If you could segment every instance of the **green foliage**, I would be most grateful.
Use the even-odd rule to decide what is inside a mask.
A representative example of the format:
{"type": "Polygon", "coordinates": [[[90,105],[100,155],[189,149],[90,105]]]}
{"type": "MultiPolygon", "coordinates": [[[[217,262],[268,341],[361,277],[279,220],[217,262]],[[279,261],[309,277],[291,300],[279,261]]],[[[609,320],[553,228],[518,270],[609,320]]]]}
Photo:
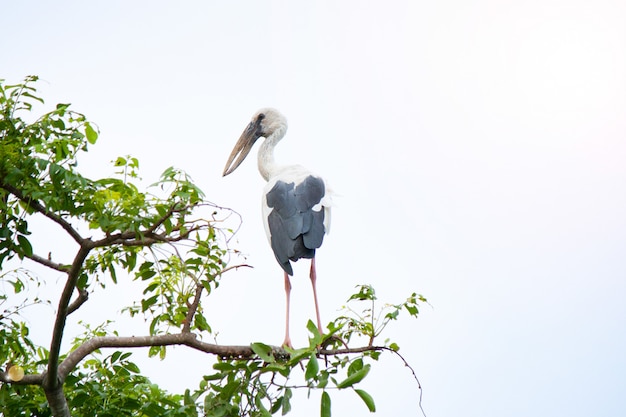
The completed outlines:
{"type": "Polygon", "coordinates": [[[27,202],[36,201],[48,210],[61,215],[79,215],[86,212],[84,205],[89,205],[94,185],[75,171],[76,157],[79,151],[86,151],[89,144],[95,143],[98,134],[96,128],[87,122],[84,115],[70,110],[68,104],[58,104],[54,110],[44,115],[31,124],[21,117],[22,113],[30,111],[36,102],[43,103],[42,99],[35,95],[36,89],[31,85],[37,81],[37,77],[27,77],[23,83],[4,86],[0,79],[0,180],[0,191],[0,268],[5,260],[17,256],[21,259],[32,256],[33,250],[28,237],[30,233],[25,215],[34,213],[34,207],[27,202]],[[12,191],[16,191],[23,199],[17,198],[12,191]]]}
{"type": "MultiPolygon", "coordinates": [[[[15,299],[22,296],[39,283],[32,275],[22,269],[8,271],[0,275],[0,306],[3,310],[0,314],[0,364],[12,363],[22,366],[26,373],[40,372],[47,356],[47,352],[44,348],[36,346],[30,337],[30,332],[26,323],[20,319],[20,313],[25,308],[45,301],[35,298],[22,297],[20,302],[15,299]]],[[[46,400],[42,390],[38,387],[30,385],[13,387],[2,383],[0,387],[0,415],[9,416],[32,415],[43,416],[50,415],[49,409],[46,413],[46,400]]]]}
{"type": "MultiPolygon", "coordinates": [[[[149,335],[155,335],[175,331],[206,333],[211,331],[199,298],[217,288],[229,254],[225,241],[230,231],[214,227],[232,214],[206,201],[203,193],[186,173],[173,167],[166,168],[160,178],[144,191],[140,188],[139,159],[123,155],[113,161],[115,176],[91,180],[78,171],[78,155],[97,142],[100,130],[83,115],[70,109],[70,104],[59,104],[51,111],[33,121],[26,117],[36,106],[45,103],[36,94],[36,77],[28,77],[21,83],[9,86],[0,79],[0,268],[4,269],[8,261],[29,259],[60,272],[75,274],[76,288],[86,294],[118,282],[123,277],[131,276],[143,285],[143,299],[125,310],[132,316],[142,313],[149,321],[149,335]],[[54,260],[51,247],[44,256],[36,253],[31,240],[34,233],[30,219],[36,214],[58,225],[82,248],[89,247],[88,256],[76,264],[54,260]],[[79,232],[90,229],[90,237],[84,238],[79,232]]],[[[19,360],[29,375],[45,372],[49,352],[36,346],[28,337],[28,327],[18,314],[26,307],[45,302],[35,297],[17,303],[15,294],[27,293],[27,284],[40,286],[39,278],[20,269],[1,275],[0,305],[6,305],[0,324],[0,365],[19,360]],[[8,289],[12,289],[14,294],[10,299],[8,289]]],[[[88,378],[114,385],[116,379],[100,370],[88,373],[89,378],[73,376],[85,387],[89,386],[88,378]]],[[[74,350],[91,338],[106,334],[99,325],[91,328],[86,323],[86,333],[71,344],[74,350]]],[[[159,409],[153,404],[144,414],[157,416],[159,409]]],[[[151,352],[165,356],[165,346],[157,346],[151,352]]],[[[3,395],[10,391],[8,386],[2,385],[3,395]]]]}
{"type": "MultiPolygon", "coordinates": [[[[141,375],[138,366],[129,360],[131,352],[116,351],[105,357],[99,354],[95,354],[81,364],[80,368],[68,376],[65,383],[68,405],[74,417],[139,416],[160,416],[177,417],[198,416],[198,408],[194,401],[188,401],[189,392],[184,395],[170,394],[161,389],[147,378],[141,375]]],[[[15,386],[1,385],[0,390],[0,415],[11,416],[51,416],[44,394],[40,387],[30,385],[26,386],[15,386]]],[[[47,352],[41,352],[43,356],[47,352]]]]}
{"type": "Polygon", "coordinates": [[[130,352],[116,351],[103,358],[99,354],[83,362],[80,369],[69,377],[66,382],[66,390],[70,407],[73,411],[73,416],[139,416],[161,416],[176,417],[197,416],[197,408],[194,402],[185,401],[185,395],[169,394],[161,389],[147,378],[141,375],[139,367],[128,359],[132,356],[130,352]]]}
{"type": "Polygon", "coordinates": [[[19,318],[20,312],[30,306],[37,304],[48,304],[48,301],[35,297],[30,298],[27,294],[34,287],[39,287],[39,281],[27,271],[21,268],[0,274],[0,342],[0,364],[15,363],[25,367],[26,372],[38,369],[33,364],[43,358],[42,350],[38,349],[29,337],[29,329],[26,323],[19,318]]]}
{"type": "MultiPolygon", "coordinates": [[[[365,309],[360,313],[358,313],[348,306],[343,308],[345,315],[339,317],[336,321],[336,325],[347,329],[345,333],[345,341],[349,342],[353,336],[367,336],[370,345],[375,338],[379,336],[390,322],[396,320],[402,311],[408,312],[410,316],[417,318],[419,313],[418,303],[428,303],[425,297],[416,293],[412,293],[403,303],[397,304],[386,304],[376,313],[375,308],[377,298],[374,288],[368,285],[358,285],[358,291],[349,298],[349,301],[356,300],[362,301],[370,303],[371,307],[365,309]]],[[[389,345],[392,350],[396,351],[400,349],[394,342],[389,345]]]]}

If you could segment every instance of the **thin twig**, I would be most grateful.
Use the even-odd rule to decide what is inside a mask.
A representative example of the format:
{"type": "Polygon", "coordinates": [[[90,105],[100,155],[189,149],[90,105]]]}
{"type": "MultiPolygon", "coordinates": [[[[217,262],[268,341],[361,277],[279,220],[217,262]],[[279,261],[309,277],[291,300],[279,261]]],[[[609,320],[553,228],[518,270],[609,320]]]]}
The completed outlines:
{"type": "Polygon", "coordinates": [[[418,385],[419,393],[419,399],[418,404],[421,411],[424,417],[426,417],[426,414],[423,408],[422,403],[423,389],[414,369],[401,354],[396,350],[387,347],[384,348],[396,354],[403,362],[406,367],[408,367],[412,374],[418,385]]]}
{"type": "Polygon", "coordinates": [[[254,267],[248,264],[237,264],[239,265],[234,265],[224,268],[220,273],[220,275],[223,275],[224,273],[229,271],[233,269],[236,269],[244,267],[250,268],[254,268],[254,267]]]}
{"type": "MultiPolygon", "coordinates": [[[[199,282],[194,278],[196,282],[196,289],[193,302],[188,305],[188,311],[183,323],[182,333],[190,333],[191,324],[196,313],[200,302],[202,292],[204,288],[201,282],[199,282]]],[[[242,267],[248,267],[252,268],[252,266],[245,264],[241,264],[237,265],[233,265],[223,269],[219,274],[220,276],[232,269],[236,269],[242,267]]]]}
{"type": "Polygon", "coordinates": [[[365,346],[356,348],[347,348],[330,350],[326,349],[322,349],[318,351],[319,354],[325,356],[331,356],[345,354],[349,354],[362,353],[370,351],[381,351],[389,348],[382,346],[375,346],[369,345],[365,346]]]}
{"type": "Polygon", "coordinates": [[[184,206],[178,209],[176,209],[177,203],[173,203],[169,208],[165,214],[152,225],[152,226],[147,229],[147,233],[151,233],[155,232],[158,227],[160,226],[170,217],[176,212],[179,212],[192,208],[192,206],[184,206]]]}

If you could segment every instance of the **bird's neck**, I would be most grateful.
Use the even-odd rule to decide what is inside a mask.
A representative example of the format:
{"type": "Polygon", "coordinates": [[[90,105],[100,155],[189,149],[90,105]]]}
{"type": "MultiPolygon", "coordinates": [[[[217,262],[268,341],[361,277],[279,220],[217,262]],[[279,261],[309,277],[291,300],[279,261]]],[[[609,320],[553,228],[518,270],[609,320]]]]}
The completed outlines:
{"type": "Polygon", "coordinates": [[[279,128],[266,138],[262,144],[258,153],[258,168],[261,175],[267,182],[280,167],[275,163],[274,156],[274,149],[276,145],[283,137],[285,135],[287,126],[286,125],[279,128]]]}

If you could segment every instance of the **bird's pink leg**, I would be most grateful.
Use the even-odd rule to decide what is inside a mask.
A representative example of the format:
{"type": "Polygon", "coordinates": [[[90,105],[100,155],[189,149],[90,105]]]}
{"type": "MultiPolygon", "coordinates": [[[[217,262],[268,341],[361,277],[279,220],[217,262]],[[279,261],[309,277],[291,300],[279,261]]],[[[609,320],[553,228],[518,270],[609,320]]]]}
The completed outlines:
{"type": "Polygon", "coordinates": [[[292,348],[289,332],[289,326],[290,304],[290,299],[291,285],[289,276],[285,271],[284,276],[284,282],[286,297],[286,311],[285,334],[285,338],[282,346],[286,346],[292,348]]]}
{"type": "Polygon", "coordinates": [[[316,277],[315,258],[311,258],[311,262],[310,277],[312,285],[315,305],[316,314],[318,329],[321,335],[323,333],[323,328],[321,322],[320,314],[317,295],[316,286],[316,277]]]}

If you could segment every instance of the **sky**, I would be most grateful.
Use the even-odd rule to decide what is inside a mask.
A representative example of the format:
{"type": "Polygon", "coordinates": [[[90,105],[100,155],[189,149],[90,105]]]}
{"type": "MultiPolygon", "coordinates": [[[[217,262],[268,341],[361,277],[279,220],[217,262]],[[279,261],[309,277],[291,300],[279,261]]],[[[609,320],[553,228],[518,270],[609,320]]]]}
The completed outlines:
{"type": "MultiPolygon", "coordinates": [[[[112,175],[111,159],[129,154],[140,159],[142,176],[149,185],[170,165],[186,170],[214,203],[235,209],[244,219],[235,244],[254,268],[231,273],[208,301],[209,321],[222,344],[243,344],[258,341],[279,345],[283,334],[283,277],[267,243],[260,216],[262,181],[252,157],[226,179],[220,175],[232,147],[257,108],[276,107],[289,118],[289,131],[275,153],[279,162],[301,164],[323,175],[337,193],[332,228],[317,256],[318,285],[323,321],[332,319],[358,284],[373,284],[381,303],[399,303],[414,291],[430,300],[416,320],[406,317],[390,326],[387,336],[398,344],[423,385],[423,407],[429,417],[484,416],[622,416],[626,411],[626,96],[626,2],[615,0],[446,1],[294,1],[4,2],[0,51],[0,77],[12,83],[32,74],[41,76],[39,89],[49,107],[68,102],[100,127],[100,142],[78,162],[89,176],[112,175]]],[[[386,355],[363,386],[375,397],[379,416],[420,415],[414,378],[398,359],[386,355]]],[[[146,360],[144,351],[134,355],[147,375],[170,390],[180,392],[197,384],[184,378],[210,373],[210,359],[177,347],[164,362],[146,360]]],[[[306,262],[297,263],[293,280],[292,338],[295,345],[306,343],[305,322],[314,315],[306,262]]],[[[94,294],[85,311],[94,319],[119,319],[115,304],[124,292],[94,294]]],[[[333,415],[370,415],[356,395],[349,392],[333,395],[333,415]]],[[[297,394],[293,415],[319,415],[319,395],[297,394]]],[[[30,318],[45,341],[46,318],[30,318]]],[[[59,246],[51,233],[34,247],[59,246]]]]}

